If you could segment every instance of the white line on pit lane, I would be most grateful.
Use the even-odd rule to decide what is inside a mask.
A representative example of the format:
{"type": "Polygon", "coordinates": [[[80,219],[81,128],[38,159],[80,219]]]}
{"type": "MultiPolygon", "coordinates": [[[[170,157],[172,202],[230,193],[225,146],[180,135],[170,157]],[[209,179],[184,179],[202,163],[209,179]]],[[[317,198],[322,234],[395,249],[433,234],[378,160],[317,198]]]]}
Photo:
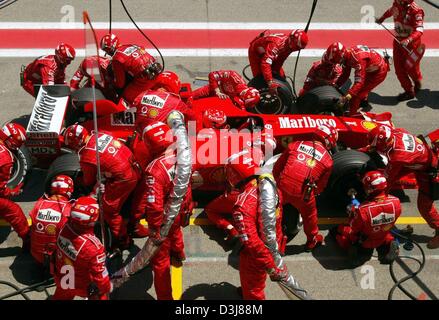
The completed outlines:
{"type": "MultiPolygon", "coordinates": [[[[182,49],[161,49],[163,56],[170,57],[248,57],[248,49],[216,49],[198,48],[194,49],[188,48],[182,49]]],[[[31,57],[35,57],[49,54],[53,54],[53,49],[26,49],[13,48],[9,49],[0,49],[0,58],[10,58],[31,57]]],[[[321,57],[325,50],[323,49],[306,49],[301,51],[301,57],[321,57]]],[[[439,49],[427,49],[425,53],[424,57],[439,57],[439,49]]],[[[78,57],[85,57],[85,49],[78,49],[76,52],[78,57]]],[[[386,49],[383,48],[379,49],[373,49],[379,52],[386,50],[391,56],[393,51],[390,48],[386,49]]],[[[155,50],[148,50],[153,55],[158,57],[158,52],[155,50]]],[[[293,53],[290,57],[293,57],[297,54],[293,53]]]]}
{"type": "MultiPolygon", "coordinates": [[[[148,30],[180,29],[203,30],[201,29],[222,30],[264,30],[268,29],[275,30],[280,30],[305,28],[306,23],[285,23],[263,22],[254,23],[250,22],[188,22],[138,22],[140,28],[148,30]]],[[[41,22],[0,22],[0,29],[84,29],[83,23],[41,22]]],[[[312,22],[309,30],[382,30],[382,27],[374,23],[326,23],[312,22]]],[[[112,29],[135,29],[135,26],[130,22],[112,22],[112,29]]],[[[95,29],[109,29],[108,22],[92,22],[95,29]]],[[[425,30],[432,29],[439,29],[439,23],[424,23],[425,30]]],[[[393,28],[393,23],[385,23],[384,25],[389,28],[393,28]]]]}

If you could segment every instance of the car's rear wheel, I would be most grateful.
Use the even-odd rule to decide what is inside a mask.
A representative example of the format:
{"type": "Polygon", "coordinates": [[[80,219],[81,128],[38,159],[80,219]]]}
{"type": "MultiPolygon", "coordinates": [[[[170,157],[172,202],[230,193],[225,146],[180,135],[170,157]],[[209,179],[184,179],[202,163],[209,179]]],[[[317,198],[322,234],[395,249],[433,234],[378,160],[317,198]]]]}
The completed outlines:
{"type": "Polygon", "coordinates": [[[331,86],[321,86],[312,89],[302,96],[297,98],[297,109],[300,114],[328,114],[341,115],[343,110],[338,109],[336,105],[338,100],[342,95],[335,87],[331,86]]]}
{"type": "MultiPolygon", "coordinates": [[[[7,186],[12,189],[22,183],[24,184],[26,181],[28,176],[32,170],[32,158],[30,153],[26,146],[22,146],[17,150],[11,150],[14,158],[14,163],[11,177],[8,182],[7,186]]],[[[26,129],[31,115],[25,115],[18,118],[15,118],[9,122],[19,124],[26,129]]]]}
{"type": "Polygon", "coordinates": [[[32,169],[32,161],[31,156],[28,150],[24,145],[20,149],[11,151],[14,158],[14,163],[11,177],[8,182],[7,186],[12,189],[22,183],[25,183],[28,176],[32,169]]]}
{"type": "Polygon", "coordinates": [[[294,101],[291,85],[282,78],[278,76],[274,75],[273,81],[279,85],[278,94],[274,95],[270,94],[267,84],[262,75],[253,78],[248,85],[253,87],[259,90],[261,97],[261,101],[252,111],[259,114],[288,114],[297,113],[297,109],[296,111],[294,101]]]}
{"type": "Polygon", "coordinates": [[[60,156],[52,163],[48,170],[46,179],[45,184],[45,190],[49,192],[50,183],[56,176],[61,174],[69,176],[74,180],[75,184],[75,196],[79,194],[83,190],[79,190],[76,183],[77,179],[81,174],[81,170],[79,162],[79,156],[75,153],[69,153],[60,156]]]}

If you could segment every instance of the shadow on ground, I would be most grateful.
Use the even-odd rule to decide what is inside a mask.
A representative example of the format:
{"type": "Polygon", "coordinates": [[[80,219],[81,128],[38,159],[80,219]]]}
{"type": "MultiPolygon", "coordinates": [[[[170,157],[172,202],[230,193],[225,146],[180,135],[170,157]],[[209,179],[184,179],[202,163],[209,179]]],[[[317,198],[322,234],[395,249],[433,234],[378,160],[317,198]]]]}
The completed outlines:
{"type": "MultiPolygon", "coordinates": [[[[153,275],[151,267],[147,267],[134,275],[126,282],[119,288],[114,290],[111,295],[111,299],[118,300],[154,300],[154,297],[147,292],[152,287],[153,283],[153,275]]],[[[120,256],[113,259],[108,264],[107,263],[110,275],[115,272],[134,258],[134,257],[140,250],[139,246],[134,245],[130,247],[128,256],[124,262],[120,256]]]]}
{"type": "Polygon", "coordinates": [[[439,109],[439,91],[432,91],[429,89],[423,89],[418,92],[416,99],[407,102],[407,106],[411,108],[417,109],[425,107],[428,107],[432,109],[439,109]]]}
{"type": "Polygon", "coordinates": [[[371,92],[369,95],[368,100],[372,105],[375,104],[385,106],[394,106],[398,105],[398,101],[396,98],[396,94],[393,96],[382,96],[374,92],[371,92]]]}
{"type": "Polygon", "coordinates": [[[185,290],[181,298],[183,300],[194,300],[199,298],[203,298],[206,300],[221,300],[225,299],[230,300],[240,300],[241,298],[238,292],[238,288],[231,284],[227,282],[220,282],[222,283],[206,284],[200,284],[192,286],[185,290]]]}

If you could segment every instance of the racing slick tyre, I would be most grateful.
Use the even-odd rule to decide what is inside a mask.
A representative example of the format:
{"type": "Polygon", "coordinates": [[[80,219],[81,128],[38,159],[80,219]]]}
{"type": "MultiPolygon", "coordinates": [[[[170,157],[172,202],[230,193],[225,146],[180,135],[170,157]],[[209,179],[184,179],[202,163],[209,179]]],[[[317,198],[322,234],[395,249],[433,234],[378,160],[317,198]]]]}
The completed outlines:
{"type": "MultiPolygon", "coordinates": [[[[12,189],[19,185],[21,183],[25,183],[28,176],[32,170],[32,158],[30,153],[26,146],[22,146],[19,150],[11,150],[14,158],[14,162],[12,174],[7,186],[12,189]]],[[[18,118],[15,118],[9,122],[19,124],[26,129],[31,115],[25,115],[18,118]]]]}
{"type": "Polygon", "coordinates": [[[19,185],[21,183],[25,183],[27,178],[29,174],[32,170],[32,159],[28,149],[23,145],[19,150],[13,150],[12,152],[14,159],[14,163],[10,180],[8,182],[7,186],[12,189],[19,185]]]}
{"type": "Polygon", "coordinates": [[[328,186],[325,192],[330,198],[336,200],[332,202],[344,208],[350,201],[349,191],[353,189],[357,192],[356,197],[361,203],[365,196],[361,181],[361,176],[365,171],[371,160],[368,154],[354,150],[344,150],[333,154],[333,169],[328,184],[328,186]]]}
{"type": "Polygon", "coordinates": [[[75,189],[74,196],[75,196],[81,191],[77,187],[77,179],[81,174],[81,172],[78,155],[75,153],[69,153],[60,156],[52,163],[48,170],[45,183],[45,190],[48,191],[52,180],[54,177],[61,174],[70,176],[74,181],[75,185],[75,189]]]}
{"type": "Polygon", "coordinates": [[[300,114],[327,114],[342,115],[342,110],[338,109],[336,105],[338,100],[342,95],[338,90],[338,89],[332,86],[320,86],[310,90],[302,96],[297,98],[297,109],[300,114]]]}
{"type": "Polygon", "coordinates": [[[296,107],[294,103],[293,93],[292,89],[290,85],[286,80],[279,76],[274,74],[273,77],[273,81],[279,85],[278,91],[278,95],[274,96],[269,93],[268,87],[262,75],[256,77],[249,81],[248,85],[253,87],[259,90],[261,97],[261,101],[252,111],[258,114],[293,114],[297,113],[296,107]]]}

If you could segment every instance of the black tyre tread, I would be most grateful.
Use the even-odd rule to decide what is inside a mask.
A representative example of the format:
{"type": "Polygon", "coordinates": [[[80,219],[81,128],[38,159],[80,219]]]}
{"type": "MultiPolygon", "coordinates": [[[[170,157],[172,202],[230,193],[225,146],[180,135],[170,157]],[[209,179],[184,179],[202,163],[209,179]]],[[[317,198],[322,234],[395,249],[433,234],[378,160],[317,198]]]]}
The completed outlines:
{"type": "Polygon", "coordinates": [[[335,111],[335,105],[334,101],[340,99],[341,93],[335,87],[331,86],[321,86],[312,89],[302,96],[298,98],[297,102],[298,112],[302,114],[316,114],[331,110],[335,111]]]}
{"type": "Polygon", "coordinates": [[[24,146],[22,146],[19,150],[13,151],[15,157],[19,159],[20,163],[20,167],[22,172],[19,174],[13,179],[9,181],[8,182],[7,186],[12,189],[19,185],[21,183],[25,184],[29,175],[32,170],[32,159],[29,150],[24,146]]]}
{"type": "Polygon", "coordinates": [[[48,186],[53,178],[57,175],[61,174],[65,174],[75,179],[80,171],[81,171],[79,161],[79,156],[75,153],[66,154],[62,155],[56,159],[51,165],[48,170],[46,181],[45,185],[48,186]]]}
{"type": "MultiPolygon", "coordinates": [[[[18,150],[13,152],[15,157],[17,157],[21,163],[20,167],[22,170],[25,169],[25,171],[18,175],[12,180],[8,182],[7,186],[12,189],[19,185],[21,183],[25,184],[29,175],[32,170],[32,158],[30,153],[27,147],[23,146],[18,150]],[[27,162],[24,165],[23,161],[27,162]]],[[[14,123],[19,124],[26,129],[30,119],[30,114],[28,115],[24,115],[13,119],[7,122],[9,123],[14,123]]]]}
{"type": "Polygon", "coordinates": [[[350,187],[354,187],[358,192],[357,197],[360,201],[364,198],[364,193],[360,179],[360,174],[364,169],[366,164],[370,161],[370,157],[366,154],[355,150],[344,150],[336,153],[333,157],[334,165],[325,193],[337,201],[333,204],[343,206],[348,205],[349,199],[347,192],[350,187]]]}
{"type": "Polygon", "coordinates": [[[334,164],[332,172],[330,181],[334,181],[347,173],[358,172],[370,159],[369,155],[359,151],[355,150],[343,150],[338,152],[333,155],[333,160],[334,164]]]}

